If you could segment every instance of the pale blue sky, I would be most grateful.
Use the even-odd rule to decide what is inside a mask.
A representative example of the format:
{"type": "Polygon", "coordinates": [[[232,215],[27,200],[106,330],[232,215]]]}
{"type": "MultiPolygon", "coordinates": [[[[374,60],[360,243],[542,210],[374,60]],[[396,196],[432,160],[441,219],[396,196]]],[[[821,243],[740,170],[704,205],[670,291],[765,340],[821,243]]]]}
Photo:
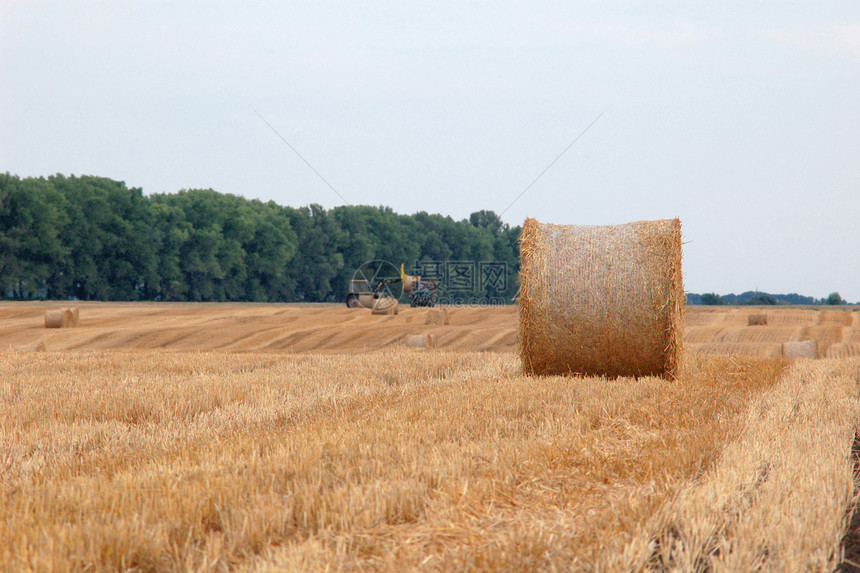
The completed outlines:
{"type": "Polygon", "coordinates": [[[256,115],[258,111],[352,204],[387,205],[402,213],[437,212],[461,219],[480,208],[501,211],[604,109],[606,113],[502,218],[520,225],[526,216],[561,224],[603,224],[679,216],[685,234],[685,288],[690,291],[740,292],[755,289],[823,297],[835,290],[855,302],[860,296],[860,2],[509,2],[315,2],[0,2],[0,170],[24,176],[89,173],[122,180],[149,193],[204,188],[297,206],[315,202],[330,208],[343,203],[256,115]]]}

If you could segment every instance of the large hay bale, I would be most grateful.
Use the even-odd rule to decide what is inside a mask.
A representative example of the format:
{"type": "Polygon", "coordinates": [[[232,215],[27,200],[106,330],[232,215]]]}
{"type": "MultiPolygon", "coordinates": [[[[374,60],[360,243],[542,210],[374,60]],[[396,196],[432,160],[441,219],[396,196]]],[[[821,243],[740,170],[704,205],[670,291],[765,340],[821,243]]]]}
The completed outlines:
{"type": "Polygon", "coordinates": [[[802,341],[787,342],[783,343],[783,356],[786,358],[818,358],[818,345],[817,340],[806,340],[802,341]]]}
{"type": "Polygon", "coordinates": [[[748,315],[748,326],[767,325],[767,313],[754,313],[748,315]]]}
{"type": "Polygon", "coordinates": [[[373,315],[397,315],[399,311],[398,308],[398,301],[391,297],[381,297],[373,300],[371,311],[373,315]]]}
{"type": "Polygon", "coordinates": [[[519,305],[519,332],[523,369],[528,374],[568,374],[599,375],[611,377],[658,375],[671,380],[677,375],[683,344],[683,313],[684,297],[681,266],[681,225],[679,219],[638,222],[614,226],[571,226],[542,224],[530,218],[525,221],[520,239],[521,259],[519,305]]]}
{"type": "Polygon", "coordinates": [[[76,327],[78,325],[79,319],[79,309],[76,307],[72,307],[68,309],[72,314],[73,319],[72,322],[72,326],[76,327]]]}
{"type": "Polygon", "coordinates": [[[67,328],[73,326],[74,316],[72,312],[68,309],[63,309],[59,310],[50,310],[45,313],[45,328],[67,328]]]}
{"type": "Polygon", "coordinates": [[[425,319],[425,325],[448,325],[449,321],[448,314],[446,309],[431,309],[427,311],[425,319]]]}

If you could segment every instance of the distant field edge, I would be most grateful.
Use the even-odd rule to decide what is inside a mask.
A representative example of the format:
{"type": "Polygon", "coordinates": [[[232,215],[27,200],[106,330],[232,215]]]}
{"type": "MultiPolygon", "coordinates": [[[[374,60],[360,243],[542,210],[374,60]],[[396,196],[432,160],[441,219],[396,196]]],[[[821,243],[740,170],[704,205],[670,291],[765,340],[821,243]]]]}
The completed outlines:
{"type": "Polygon", "coordinates": [[[180,301],[85,301],[63,300],[0,300],[0,306],[31,306],[50,307],[75,305],[80,307],[105,305],[116,306],[137,306],[146,307],[150,306],[184,308],[192,308],[235,307],[244,308],[267,307],[302,308],[326,308],[343,307],[344,303],[324,302],[300,302],[280,303],[258,302],[202,302],[180,301]]]}
{"type": "Polygon", "coordinates": [[[729,309],[737,309],[774,310],[790,308],[790,309],[811,310],[842,310],[853,311],[860,310],[860,305],[856,304],[832,305],[791,304],[763,305],[731,304],[712,305],[696,304],[686,304],[687,308],[729,309]]]}

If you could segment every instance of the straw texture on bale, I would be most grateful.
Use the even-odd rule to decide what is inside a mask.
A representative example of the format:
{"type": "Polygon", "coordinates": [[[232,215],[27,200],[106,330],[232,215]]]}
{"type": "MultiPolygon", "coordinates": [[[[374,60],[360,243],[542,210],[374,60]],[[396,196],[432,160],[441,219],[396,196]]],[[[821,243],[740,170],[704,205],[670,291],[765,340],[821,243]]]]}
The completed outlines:
{"type": "Polygon", "coordinates": [[[681,224],[679,219],[637,222],[614,226],[572,226],[543,224],[529,217],[525,222],[520,239],[521,259],[519,305],[519,332],[523,369],[528,374],[577,374],[613,377],[658,375],[670,380],[677,376],[683,344],[683,314],[684,296],[681,265],[681,224]]]}
{"type": "Polygon", "coordinates": [[[374,299],[371,311],[373,315],[398,315],[398,304],[397,300],[391,297],[381,297],[377,299],[374,299]]]}
{"type": "Polygon", "coordinates": [[[60,310],[50,310],[45,313],[45,328],[65,328],[72,327],[74,322],[74,314],[68,309],[64,309],[60,310]]]}
{"type": "Polygon", "coordinates": [[[818,345],[817,340],[807,340],[803,341],[799,341],[783,343],[783,356],[786,358],[818,358],[818,345]]]}
{"type": "Polygon", "coordinates": [[[79,321],[79,309],[76,307],[72,307],[68,310],[72,313],[72,326],[77,326],[79,321]]]}
{"type": "Polygon", "coordinates": [[[425,325],[448,325],[449,321],[448,314],[446,309],[431,309],[427,311],[425,319],[425,325]]]}
{"type": "Polygon", "coordinates": [[[767,325],[767,314],[763,313],[748,314],[748,326],[767,325]]]}

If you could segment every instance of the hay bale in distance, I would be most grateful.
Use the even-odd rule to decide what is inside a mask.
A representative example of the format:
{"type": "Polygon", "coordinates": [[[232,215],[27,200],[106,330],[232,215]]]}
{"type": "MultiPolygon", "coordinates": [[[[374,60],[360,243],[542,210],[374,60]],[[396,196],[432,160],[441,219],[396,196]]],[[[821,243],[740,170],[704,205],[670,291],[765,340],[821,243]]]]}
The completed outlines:
{"type": "Polygon", "coordinates": [[[767,325],[767,313],[754,313],[748,315],[748,326],[767,325]]]}
{"type": "Polygon", "coordinates": [[[407,335],[403,340],[403,344],[408,347],[417,348],[437,348],[437,334],[416,334],[414,335],[407,335]]]}
{"type": "Polygon", "coordinates": [[[425,325],[449,325],[449,319],[448,314],[446,309],[429,309],[426,314],[425,321],[425,325]]]}
{"type": "Polygon", "coordinates": [[[45,328],[67,328],[73,326],[74,315],[67,309],[60,310],[50,310],[45,313],[45,328]]]}
{"type": "Polygon", "coordinates": [[[397,315],[399,311],[398,306],[398,301],[391,297],[382,297],[374,299],[371,310],[373,315],[397,315]]]}
{"type": "Polygon", "coordinates": [[[683,344],[683,315],[684,297],[681,266],[681,224],[679,219],[637,222],[614,226],[572,226],[543,224],[529,217],[525,222],[520,239],[521,259],[519,305],[519,334],[523,367],[526,374],[578,374],[614,377],[657,375],[672,380],[677,376],[683,344]]]}
{"type": "Polygon", "coordinates": [[[47,311],[45,315],[45,328],[69,328],[77,325],[78,317],[78,312],[76,308],[66,308],[64,309],[47,311]]]}
{"type": "Polygon", "coordinates": [[[805,341],[787,342],[783,343],[783,356],[786,358],[809,358],[818,359],[818,345],[817,340],[803,340],[805,341]]]}
{"type": "Polygon", "coordinates": [[[62,310],[50,310],[46,311],[44,319],[45,323],[45,328],[62,328],[63,314],[62,310]]]}
{"type": "Polygon", "coordinates": [[[75,327],[78,325],[79,319],[79,309],[76,307],[72,307],[68,309],[72,314],[73,319],[72,322],[72,326],[75,327]]]}

